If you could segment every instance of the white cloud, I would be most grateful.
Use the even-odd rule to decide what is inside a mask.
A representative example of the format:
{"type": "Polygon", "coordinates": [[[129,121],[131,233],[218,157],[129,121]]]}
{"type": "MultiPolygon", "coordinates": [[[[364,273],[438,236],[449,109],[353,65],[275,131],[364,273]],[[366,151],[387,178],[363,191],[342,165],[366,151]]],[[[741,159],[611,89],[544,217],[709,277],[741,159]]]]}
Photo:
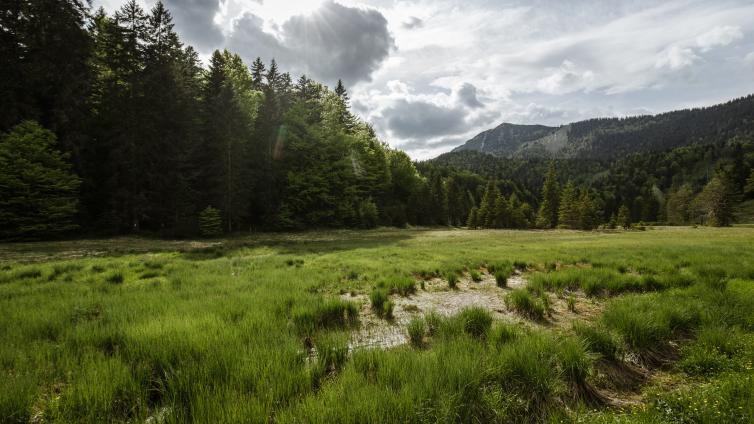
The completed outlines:
{"type": "Polygon", "coordinates": [[[581,70],[576,64],[569,60],[564,60],[560,67],[554,69],[550,75],[541,79],[537,83],[537,89],[543,93],[552,94],[562,94],[569,93],[580,90],[588,90],[590,85],[595,79],[594,71],[588,70],[581,70]]]}
{"type": "Polygon", "coordinates": [[[696,39],[696,44],[700,47],[703,52],[705,52],[715,47],[725,46],[744,37],[740,27],[736,26],[717,26],[711,30],[700,35],[696,39]]]}
{"type": "Polygon", "coordinates": [[[677,70],[689,67],[699,60],[700,58],[691,47],[682,47],[678,45],[673,45],[660,53],[656,62],[656,68],[660,69],[665,68],[671,70],[677,70]]]}

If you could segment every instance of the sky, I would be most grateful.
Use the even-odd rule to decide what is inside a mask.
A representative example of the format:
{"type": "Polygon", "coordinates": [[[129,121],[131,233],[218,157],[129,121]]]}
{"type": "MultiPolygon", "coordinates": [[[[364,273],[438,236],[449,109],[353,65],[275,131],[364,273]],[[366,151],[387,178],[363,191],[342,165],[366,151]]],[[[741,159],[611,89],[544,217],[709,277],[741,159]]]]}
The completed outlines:
{"type": "MultiPolygon", "coordinates": [[[[268,63],[274,57],[283,71],[290,71],[294,78],[303,73],[332,87],[341,78],[350,92],[353,112],[373,124],[379,136],[393,147],[403,149],[416,160],[432,158],[501,123],[559,125],[590,118],[635,115],[711,105],[754,93],[754,0],[707,0],[654,1],[634,0],[507,0],[162,0],[173,14],[175,28],[185,43],[193,45],[205,61],[214,49],[225,48],[240,54],[248,64],[259,55],[268,63]]],[[[124,0],[94,0],[94,4],[114,12],[124,0]]],[[[158,0],[140,0],[146,8],[158,0]]]]}

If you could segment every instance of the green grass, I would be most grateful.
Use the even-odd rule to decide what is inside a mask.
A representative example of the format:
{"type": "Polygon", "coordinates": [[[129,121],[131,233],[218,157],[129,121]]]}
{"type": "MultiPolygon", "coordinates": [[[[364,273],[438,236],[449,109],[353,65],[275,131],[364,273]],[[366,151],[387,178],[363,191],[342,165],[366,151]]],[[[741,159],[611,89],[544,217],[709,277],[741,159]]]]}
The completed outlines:
{"type": "MultiPolygon", "coordinates": [[[[565,422],[750,422],[752,418],[752,337],[754,325],[754,228],[651,228],[643,232],[396,230],[314,232],[298,234],[261,234],[209,243],[128,238],[0,245],[0,422],[28,422],[41,415],[47,422],[141,422],[163,415],[166,422],[565,422]],[[389,349],[349,347],[354,335],[370,323],[360,312],[359,300],[378,291],[383,317],[395,300],[414,294],[420,269],[430,276],[447,276],[485,265],[492,274],[520,268],[533,287],[501,293],[523,311],[534,310],[535,320],[523,324],[492,320],[489,310],[471,309],[449,318],[429,311],[405,330],[420,349],[407,345],[389,349]],[[673,378],[673,386],[647,386],[648,401],[634,409],[620,410],[590,405],[587,390],[602,383],[596,376],[602,362],[636,357],[651,367],[659,363],[673,378]],[[546,312],[542,292],[582,290],[604,305],[604,313],[592,317],[579,313],[578,318],[591,321],[561,328],[540,320],[546,312]],[[516,264],[490,263],[489,258],[516,258],[516,264]]],[[[395,322],[379,325],[401,326],[397,309],[395,322]]]]}
{"type": "Polygon", "coordinates": [[[507,307],[517,312],[522,315],[534,320],[543,320],[546,313],[546,305],[541,298],[535,297],[528,290],[521,288],[512,291],[505,299],[507,307]]]}

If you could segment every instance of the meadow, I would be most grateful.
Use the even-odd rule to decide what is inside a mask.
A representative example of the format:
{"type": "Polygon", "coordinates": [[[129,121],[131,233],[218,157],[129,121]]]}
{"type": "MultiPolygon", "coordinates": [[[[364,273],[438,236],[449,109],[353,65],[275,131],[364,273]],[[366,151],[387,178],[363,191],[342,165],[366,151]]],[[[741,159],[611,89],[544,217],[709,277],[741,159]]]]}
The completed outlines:
{"type": "Polygon", "coordinates": [[[267,234],[213,240],[173,241],[126,238],[30,243],[0,244],[0,422],[84,422],[215,423],[255,422],[312,423],[417,422],[754,423],[754,228],[656,227],[641,231],[614,232],[398,229],[267,234]],[[373,333],[396,335],[386,344],[361,343],[373,333]]]}

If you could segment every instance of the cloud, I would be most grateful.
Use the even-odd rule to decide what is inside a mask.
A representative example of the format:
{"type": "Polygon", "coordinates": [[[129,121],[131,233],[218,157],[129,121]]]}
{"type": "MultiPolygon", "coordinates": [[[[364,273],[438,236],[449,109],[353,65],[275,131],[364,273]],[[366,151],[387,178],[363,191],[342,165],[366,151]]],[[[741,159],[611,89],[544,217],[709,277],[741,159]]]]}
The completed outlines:
{"type": "Polygon", "coordinates": [[[259,56],[268,60],[274,57],[283,68],[298,73],[304,73],[330,84],[340,79],[350,85],[371,79],[371,75],[388,56],[394,45],[394,40],[387,27],[387,19],[377,10],[346,6],[330,1],[323,4],[312,14],[292,16],[281,25],[274,27],[275,32],[265,29],[265,22],[255,14],[247,13],[236,21],[228,44],[231,49],[237,51],[248,61],[259,56]]]}
{"type": "Polygon", "coordinates": [[[470,108],[474,109],[478,108],[482,108],[485,106],[478,100],[477,93],[477,88],[473,85],[469,83],[464,83],[461,87],[456,94],[460,102],[470,108]]]}
{"type": "Polygon", "coordinates": [[[466,130],[465,119],[466,112],[462,108],[454,107],[445,107],[424,101],[409,101],[401,99],[382,112],[391,133],[401,138],[410,138],[433,137],[460,133],[466,130]]]}
{"type": "Polygon", "coordinates": [[[220,0],[165,0],[165,5],[171,13],[177,29],[186,41],[200,50],[210,50],[223,44],[224,36],[220,27],[214,23],[214,17],[220,9],[220,0]]]}
{"type": "Polygon", "coordinates": [[[703,53],[715,47],[725,46],[744,37],[740,27],[736,26],[717,26],[711,30],[700,35],[696,39],[696,43],[700,48],[703,53]]]}
{"type": "Polygon", "coordinates": [[[424,21],[418,17],[412,16],[406,20],[402,23],[402,27],[406,29],[415,29],[420,28],[424,26],[424,21]]]}
{"type": "Polygon", "coordinates": [[[541,79],[537,83],[537,89],[543,93],[552,94],[564,94],[588,88],[594,79],[594,73],[590,70],[582,70],[577,67],[575,63],[569,60],[564,60],[559,68],[551,71],[550,75],[541,79]]]}
{"type": "Polygon", "coordinates": [[[689,67],[699,60],[701,59],[691,47],[684,47],[677,45],[673,45],[661,52],[657,59],[655,66],[658,69],[668,69],[674,71],[689,67]]]}
{"type": "Polygon", "coordinates": [[[754,52],[749,52],[744,58],[744,62],[750,64],[754,64],[754,52]]]}
{"type": "Polygon", "coordinates": [[[424,139],[415,139],[399,144],[400,149],[415,151],[413,150],[434,151],[438,149],[448,150],[463,144],[468,138],[464,136],[457,137],[444,138],[437,141],[431,141],[424,139]]]}

